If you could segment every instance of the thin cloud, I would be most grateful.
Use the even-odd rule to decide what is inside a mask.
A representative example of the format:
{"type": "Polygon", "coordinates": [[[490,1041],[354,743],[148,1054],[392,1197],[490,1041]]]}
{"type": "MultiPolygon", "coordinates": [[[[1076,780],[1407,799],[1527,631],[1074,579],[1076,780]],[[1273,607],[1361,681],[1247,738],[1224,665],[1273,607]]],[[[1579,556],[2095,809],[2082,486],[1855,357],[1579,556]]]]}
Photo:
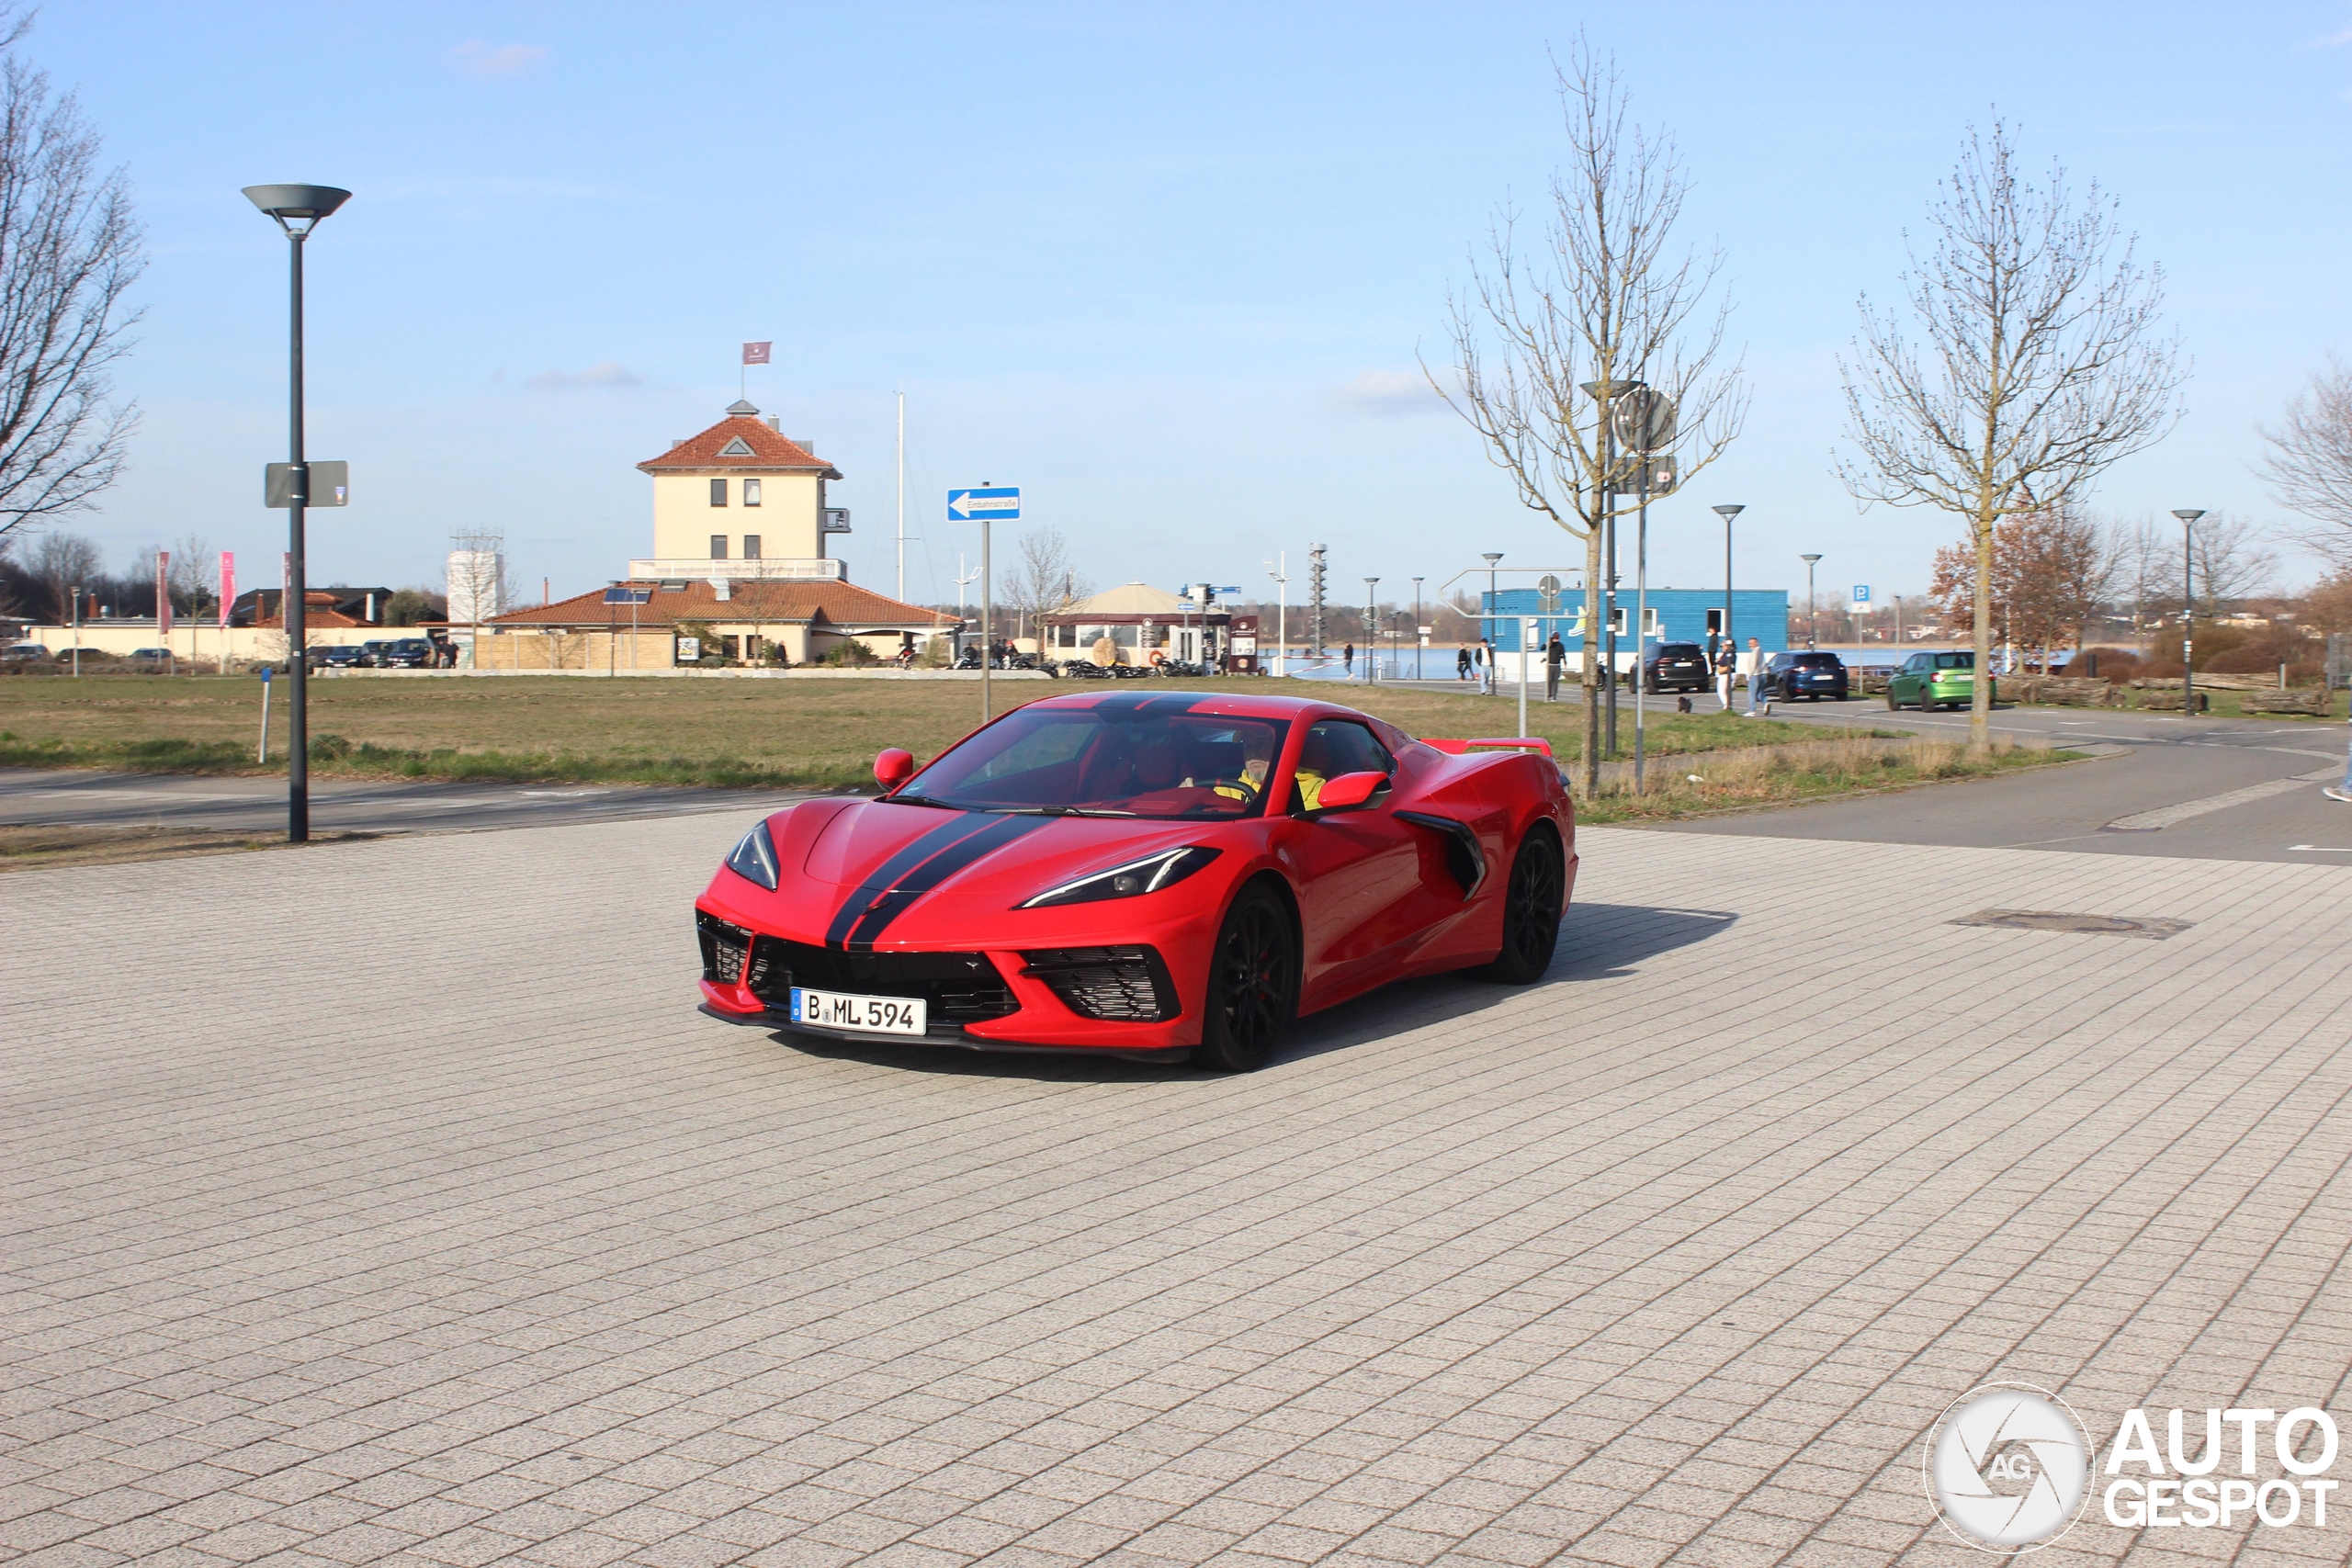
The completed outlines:
{"type": "Polygon", "coordinates": [[[2294,47],[2299,51],[2312,51],[2331,49],[2352,44],[2352,27],[2333,34],[2300,42],[2294,47]]]}
{"type": "Polygon", "coordinates": [[[525,384],[531,389],[538,391],[624,389],[642,385],[647,378],[615,361],[604,361],[576,372],[552,368],[532,376],[525,384]]]}
{"type": "Polygon", "coordinates": [[[1442,407],[1426,379],[1418,373],[1364,370],[1330,394],[1335,403],[1348,411],[1377,418],[1432,412],[1442,407]]]}
{"type": "Polygon", "coordinates": [[[459,44],[450,51],[450,59],[463,73],[484,80],[519,77],[532,72],[546,60],[549,52],[548,46],[518,43],[495,46],[477,38],[459,44]]]}

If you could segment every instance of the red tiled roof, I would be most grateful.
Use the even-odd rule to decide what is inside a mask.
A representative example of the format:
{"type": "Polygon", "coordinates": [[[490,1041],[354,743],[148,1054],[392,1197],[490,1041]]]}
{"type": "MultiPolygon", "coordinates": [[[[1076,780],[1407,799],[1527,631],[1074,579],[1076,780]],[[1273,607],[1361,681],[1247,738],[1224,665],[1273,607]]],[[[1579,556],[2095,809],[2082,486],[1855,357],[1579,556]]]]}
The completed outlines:
{"type": "Polygon", "coordinates": [[[638,465],[641,471],[688,470],[787,470],[818,473],[830,479],[840,479],[840,473],[796,442],[785,437],[754,416],[731,416],[676,446],[661,456],[638,465]],[[751,455],[720,456],[720,449],[738,437],[751,448],[751,455]]]}
{"type": "MultiPolygon", "coordinates": [[[[729,601],[719,602],[709,581],[694,578],[680,589],[664,589],[642,581],[633,586],[657,588],[650,601],[635,607],[636,622],[641,627],[688,620],[721,623],[820,623],[842,627],[875,626],[952,628],[961,623],[954,615],[907,604],[850,583],[829,580],[734,580],[729,601]]],[[[484,624],[508,627],[581,626],[599,628],[630,622],[631,606],[603,603],[605,590],[598,589],[548,605],[509,612],[488,619],[484,624]]]]}

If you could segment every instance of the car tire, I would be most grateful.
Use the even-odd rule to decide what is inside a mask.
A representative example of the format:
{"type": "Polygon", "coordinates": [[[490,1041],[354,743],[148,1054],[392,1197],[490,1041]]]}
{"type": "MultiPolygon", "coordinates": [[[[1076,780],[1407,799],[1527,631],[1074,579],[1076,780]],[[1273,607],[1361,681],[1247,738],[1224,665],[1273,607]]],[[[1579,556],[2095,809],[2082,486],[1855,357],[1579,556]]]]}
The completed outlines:
{"type": "Polygon", "coordinates": [[[1541,828],[1527,833],[1514,856],[1504,892],[1502,947],[1497,958],[1477,971],[1482,977],[1505,984],[1528,985],[1543,977],[1553,961],[1564,910],[1565,872],[1558,839],[1541,828]]]}
{"type": "Polygon", "coordinates": [[[1191,1065],[1208,1070],[1235,1073],[1256,1070],[1267,1061],[1296,1013],[1300,985],[1299,942],[1283,903],[1262,886],[1245,889],[1227,913],[1212,951],[1205,991],[1202,1043],[1192,1051],[1191,1065]]]}

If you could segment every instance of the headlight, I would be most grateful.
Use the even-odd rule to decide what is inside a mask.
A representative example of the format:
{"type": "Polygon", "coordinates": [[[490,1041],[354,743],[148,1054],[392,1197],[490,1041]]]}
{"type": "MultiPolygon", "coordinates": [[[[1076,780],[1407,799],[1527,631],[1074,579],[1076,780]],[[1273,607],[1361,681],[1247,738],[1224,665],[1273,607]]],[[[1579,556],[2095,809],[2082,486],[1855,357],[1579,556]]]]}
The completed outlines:
{"type": "Polygon", "coordinates": [[[1216,849],[1194,846],[1168,851],[1079,879],[1041,893],[1016,907],[1022,908],[1076,904],[1129,897],[1163,889],[1200,871],[1221,852],[1216,849]]]}
{"type": "Polygon", "coordinates": [[[728,868],[768,890],[775,890],[778,886],[778,859],[767,823],[763,818],[740,840],[724,863],[728,868]]]}

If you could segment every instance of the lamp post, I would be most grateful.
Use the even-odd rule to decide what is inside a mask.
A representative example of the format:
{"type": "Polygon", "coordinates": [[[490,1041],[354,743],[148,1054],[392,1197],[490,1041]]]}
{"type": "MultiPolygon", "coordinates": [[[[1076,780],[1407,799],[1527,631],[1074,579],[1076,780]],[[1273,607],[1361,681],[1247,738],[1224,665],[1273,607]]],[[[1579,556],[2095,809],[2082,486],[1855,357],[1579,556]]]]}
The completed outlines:
{"type": "Polygon", "coordinates": [[[2193,644],[2193,525],[2204,513],[2204,509],[2177,509],[2171,513],[2182,522],[2184,528],[2184,611],[2183,633],[2184,694],[2183,716],[2185,722],[2195,712],[2192,660],[2193,644]]]}
{"type": "Polygon", "coordinates": [[[1264,562],[1278,588],[1278,630],[1272,673],[1278,678],[1286,675],[1286,552],[1280,552],[1276,562],[1264,562]]]}
{"type": "Polygon", "coordinates": [[[1363,678],[1365,684],[1376,683],[1377,645],[1379,631],[1376,608],[1375,589],[1379,580],[1375,575],[1363,578],[1368,592],[1363,623],[1365,633],[1365,665],[1363,678]]]}
{"type": "Polygon", "coordinates": [[[1734,634],[1733,585],[1733,522],[1744,509],[1744,504],[1715,505],[1711,509],[1723,519],[1724,530],[1725,558],[1725,592],[1721,628],[1724,644],[1730,646],[1736,660],[1738,650],[1734,634]]]}
{"type": "Polygon", "coordinates": [[[1817,617],[1815,596],[1815,566],[1823,557],[1816,553],[1801,555],[1801,558],[1806,563],[1808,575],[1808,625],[1807,646],[1809,649],[1815,647],[1817,640],[1817,617]]]}
{"type": "Polygon", "coordinates": [[[1504,552],[1483,552],[1482,557],[1487,562],[1489,572],[1489,588],[1481,619],[1482,651],[1484,656],[1486,689],[1492,692],[1494,680],[1494,658],[1493,615],[1497,605],[1497,564],[1503,557],[1504,552]]]}
{"type": "Polygon", "coordinates": [[[1421,586],[1424,581],[1424,576],[1417,575],[1411,579],[1414,585],[1412,631],[1416,648],[1416,682],[1424,679],[1422,660],[1420,623],[1421,586]]]}
{"type": "Polygon", "coordinates": [[[309,838],[306,700],[307,649],[306,641],[305,510],[309,498],[309,475],[304,445],[303,243],[320,221],[339,209],[352,193],[339,188],[303,185],[264,185],[245,187],[243,192],[258,209],[277,221],[289,241],[289,525],[288,576],[281,610],[288,650],[288,842],[302,843],[309,838]]]}

